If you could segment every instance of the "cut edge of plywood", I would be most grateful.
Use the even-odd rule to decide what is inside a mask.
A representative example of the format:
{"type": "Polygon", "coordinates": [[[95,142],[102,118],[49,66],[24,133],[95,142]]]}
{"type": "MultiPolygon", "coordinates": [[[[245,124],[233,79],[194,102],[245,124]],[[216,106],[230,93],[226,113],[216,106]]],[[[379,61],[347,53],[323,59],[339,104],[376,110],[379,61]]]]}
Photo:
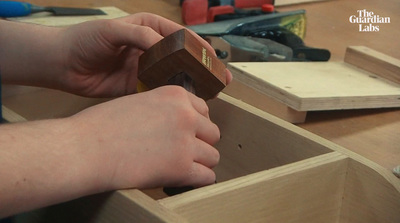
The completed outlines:
{"type": "MultiPolygon", "coordinates": [[[[255,76],[248,73],[241,69],[236,65],[240,64],[244,64],[240,62],[235,62],[233,63],[228,63],[227,67],[231,72],[233,76],[233,79],[244,85],[249,86],[258,92],[260,92],[265,95],[283,103],[292,108],[300,112],[301,103],[300,98],[293,94],[289,93],[286,91],[276,87],[255,76]],[[283,95],[286,97],[281,97],[278,95],[283,95]]],[[[266,63],[272,63],[270,62],[251,62],[245,64],[266,63]]]]}
{"type": "MultiPolygon", "coordinates": [[[[381,108],[400,107],[400,94],[397,89],[400,89],[399,83],[386,79],[386,76],[396,77],[400,79],[400,61],[374,51],[368,56],[360,56],[362,63],[367,63],[365,58],[375,61],[380,61],[371,66],[379,71],[366,70],[356,67],[350,63],[360,64],[361,62],[349,62],[355,60],[357,53],[366,51],[370,52],[369,48],[363,47],[349,47],[347,58],[347,62],[340,62],[300,63],[302,67],[314,65],[327,70],[328,65],[342,71],[342,75],[347,69],[353,77],[353,82],[360,79],[364,85],[359,85],[364,87],[360,89],[359,95],[353,89],[352,95],[348,96],[342,95],[345,93],[333,94],[330,98],[328,94],[316,96],[308,95],[305,97],[300,94],[292,93],[292,89],[286,89],[279,85],[275,86],[273,82],[267,81],[256,75],[252,75],[250,66],[265,63],[229,63],[228,67],[231,71],[235,80],[252,89],[243,94],[243,90],[231,88],[225,91],[231,95],[240,98],[247,102],[268,112],[274,113],[274,107],[284,106],[285,105],[291,108],[295,111],[301,112],[327,110],[360,109],[381,108]],[[258,105],[257,103],[262,103],[263,99],[259,99],[256,103],[253,97],[259,97],[260,93],[265,98],[272,99],[284,105],[272,104],[272,108],[269,109],[262,105],[258,105]],[[376,95],[365,89],[366,84],[373,84],[377,83],[376,95]],[[373,60],[372,57],[380,57],[380,60],[373,60]],[[389,73],[389,75],[380,75],[376,73],[389,73]],[[234,91],[240,92],[240,95],[234,91]]],[[[289,63],[275,63],[274,67],[281,66],[294,66],[299,63],[289,63]]],[[[302,123],[294,121],[290,116],[283,119],[293,123],[302,123]]],[[[328,85],[323,82],[321,86],[328,85]]],[[[296,79],[293,83],[299,83],[296,79]]],[[[274,65],[269,62],[268,65],[274,65]]],[[[348,76],[342,76],[347,79],[348,76]]],[[[318,89],[318,87],[312,90],[318,89]]]]}

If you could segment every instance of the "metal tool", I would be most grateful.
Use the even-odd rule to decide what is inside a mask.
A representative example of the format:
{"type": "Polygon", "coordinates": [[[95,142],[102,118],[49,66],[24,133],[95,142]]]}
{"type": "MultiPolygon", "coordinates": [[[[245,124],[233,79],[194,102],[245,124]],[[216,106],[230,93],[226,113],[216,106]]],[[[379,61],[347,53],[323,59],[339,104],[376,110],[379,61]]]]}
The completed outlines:
{"type": "MultiPolygon", "coordinates": [[[[187,27],[206,39],[211,39],[211,44],[214,48],[218,48],[220,46],[213,44],[212,37],[220,37],[223,39],[228,40],[224,36],[232,35],[246,38],[242,39],[241,47],[242,53],[246,46],[252,46],[257,48],[251,49],[249,47],[245,50],[255,52],[260,50],[260,46],[254,43],[254,41],[262,43],[259,39],[266,39],[280,44],[290,48],[292,51],[292,56],[291,61],[327,61],[330,57],[330,53],[328,50],[309,47],[304,44],[303,39],[305,35],[306,19],[304,10],[298,10],[296,11],[277,13],[223,21],[192,26],[187,27]],[[250,37],[254,37],[258,39],[248,38],[250,37]]],[[[288,57],[287,48],[282,47],[280,51],[285,53],[280,56],[288,57]]],[[[271,46],[270,42],[265,42],[269,48],[271,46]]],[[[234,42],[228,41],[227,42],[232,44],[234,42]]],[[[249,60],[253,62],[257,60],[249,60]]]]}
{"type": "Polygon", "coordinates": [[[292,61],[293,53],[292,49],[284,45],[268,39],[245,36],[227,35],[222,36],[208,36],[204,37],[214,48],[218,57],[222,62],[226,64],[229,62],[268,62],[266,61],[275,62],[292,61]]]}
{"type": "Polygon", "coordinates": [[[106,15],[106,13],[99,9],[81,8],[56,7],[44,7],[30,4],[30,3],[21,2],[13,1],[0,1],[0,17],[16,17],[27,16],[33,13],[44,12],[50,12],[57,16],[65,16],[88,15],[106,15]]]}

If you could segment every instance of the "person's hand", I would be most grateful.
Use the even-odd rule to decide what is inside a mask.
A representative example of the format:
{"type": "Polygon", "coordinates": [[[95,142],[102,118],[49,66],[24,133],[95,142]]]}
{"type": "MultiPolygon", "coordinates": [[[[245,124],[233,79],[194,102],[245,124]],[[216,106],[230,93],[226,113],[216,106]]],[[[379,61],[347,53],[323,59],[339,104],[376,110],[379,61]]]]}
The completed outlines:
{"type": "MultiPolygon", "coordinates": [[[[0,55],[0,63],[3,83],[10,84],[27,85],[57,89],[84,96],[95,97],[115,97],[135,93],[137,85],[138,58],[142,53],[164,37],[185,27],[157,15],[146,13],[140,13],[116,19],[91,21],[63,28],[59,28],[6,21],[0,21],[1,30],[0,35],[1,50],[0,55]]],[[[194,35],[212,52],[212,48],[207,42],[197,35],[194,35]]],[[[232,77],[231,73],[227,69],[227,84],[231,81],[232,77]]]]}
{"type": "Polygon", "coordinates": [[[213,146],[220,138],[219,128],[210,121],[206,103],[181,87],[175,86],[165,86],[147,92],[125,96],[88,108],[75,115],[65,118],[18,123],[0,126],[1,131],[5,134],[0,134],[0,162],[5,168],[0,168],[0,198],[0,218],[6,216],[106,191],[128,188],[149,188],[165,186],[191,186],[198,187],[214,183],[216,176],[212,169],[219,161],[219,153],[213,146]]]}
{"type": "Polygon", "coordinates": [[[219,128],[209,120],[208,107],[204,101],[178,86],[166,86],[142,93],[123,97],[89,108],[71,117],[77,125],[77,134],[82,142],[78,142],[84,149],[88,165],[92,165],[93,173],[99,173],[102,178],[101,184],[106,186],[102,190],[109,190],[125,188],[148,188],[160,186],[201,186],[214,183],[216,178],[212,168],[219,162],[219,153],[213,146],[220,138],[219,128]]]}
{"type": "MultiPolygon", "coordinates": [[[[185,27],[156,15],[147,13],[139,13],[129,16],[112,20],[91,21],[70,27],[64,30],[62,43],[63,43],[62,53],[66,56],[64,60],[66,70],[65,74],[60,76],[61,83],[60,88],[66,91],[85,96],[104,96],[108,97],[125,95],[136,92],[137,80],[138,58],[143,51],[149,48],[164,37],[170,34],[185,27]]],[[[213,53],[214,51],[208,43],[196,35],[213,53]]],[[[232,79],[231,74],[227,70],[227,83],[232,79]]]]}

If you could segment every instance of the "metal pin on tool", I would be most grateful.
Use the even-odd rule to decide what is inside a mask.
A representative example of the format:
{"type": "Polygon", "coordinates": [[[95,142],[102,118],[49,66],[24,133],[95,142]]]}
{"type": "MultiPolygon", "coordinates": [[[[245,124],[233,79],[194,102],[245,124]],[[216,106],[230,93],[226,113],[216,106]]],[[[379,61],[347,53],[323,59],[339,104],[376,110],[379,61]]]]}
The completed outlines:
{"type": "Polygon", "coordinates": [[[187,74],[184,72],[182,72],[178,74],[170,79],[169,79],[168,83],[171,85],[176,85],[181,86],[188,91],[194,94],[196,93],[193,79],[187,74]]]}

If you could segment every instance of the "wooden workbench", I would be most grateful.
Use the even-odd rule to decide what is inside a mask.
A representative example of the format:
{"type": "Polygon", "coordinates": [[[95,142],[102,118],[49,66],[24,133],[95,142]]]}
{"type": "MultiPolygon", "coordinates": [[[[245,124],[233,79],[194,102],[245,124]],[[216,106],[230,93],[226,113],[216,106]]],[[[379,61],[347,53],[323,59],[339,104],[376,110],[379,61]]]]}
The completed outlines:
{"type": "MultiPolygon", "coordinates": [[[[400,13],[400,5],[397,0],[386,0],[378,2],[373,0],[333,0],[329,1],[277,7],[278,11],[286,11],[305,8],[307,17],[307,31],[305,41],[306,45],[329,49],[332,54],[331,61],[342,61],[346,47],[352,45],[363,45],[371,48],[396,58],[400,58],[400,46],[398,42],[398,36],[400,36],[400,13]],[[366,9],[379,15],[391,18],[391,24],[381,24],[379,32],[358,32],[358,25],[349,23],[349,17],[362,9],[366,9]]],[[[301,127],[358,153],[390,170],[400,164],[400,109],[375,109],[369,110],[328,111],[324,112],[309,112],[306,123],[299,125],[301,127]]],[[[114,0],[83,0],[79,1],[43,0],[30,0],[31,3],[41,5],[54,5],[72,7],[92,7],[115,6],[129,13],[133,13],[145,11],[155,13],[168,18],[181,24],[179,0],[156,0],[136,1],[114,0]]],[[[26,111],[33,113],[31,118],[41,118],[46,117],[46,111],[38,109],[26,111]]],[[[62,95],[53,96],[47,95],[49,101],[44,103],[51,103],[61,99],[62,95]]],[[[85,98],[78,106],[71,110],[71,113],[85,107],[85,98]]],[[[4,101],[12,107],[25,100],[4,101]]],[[[43,106],[46,110],[49,106],[43,106]]],[[[54,111],[58,110],[55,105],[54,111]]]]}

